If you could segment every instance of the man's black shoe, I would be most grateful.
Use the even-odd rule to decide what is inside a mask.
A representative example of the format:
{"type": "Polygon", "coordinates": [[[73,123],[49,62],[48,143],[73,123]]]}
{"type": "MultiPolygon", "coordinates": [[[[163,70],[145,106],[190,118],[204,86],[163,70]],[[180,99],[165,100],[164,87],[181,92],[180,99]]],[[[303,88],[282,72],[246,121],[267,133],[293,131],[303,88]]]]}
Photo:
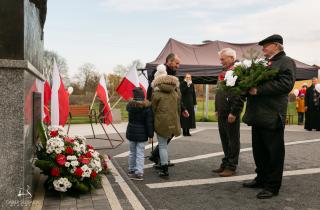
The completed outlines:
{"type": "Polygon", "coordinates": [[[256,197],[259,199],[269,199],[273,197],[273,196],[277,196],[278,194],[278,192],[273,192],[266,190],[262,190],[262,191],[258,193],[256,197]]]}
{"type": "Polygon", "coordinates": [[[250,182],[243,183],[243,187],[248,188],[262,188],[265,186],[260,182],[255,181],[257,180],[253,180],[250,182]]]}

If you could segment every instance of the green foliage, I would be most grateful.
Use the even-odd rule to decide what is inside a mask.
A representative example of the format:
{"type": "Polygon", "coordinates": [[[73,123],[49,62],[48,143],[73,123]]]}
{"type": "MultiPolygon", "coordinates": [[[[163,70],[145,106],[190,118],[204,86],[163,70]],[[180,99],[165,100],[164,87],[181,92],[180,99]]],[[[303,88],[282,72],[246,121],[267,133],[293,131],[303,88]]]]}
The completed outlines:
{"type": "Polygon", "coordinates": [[[36,160],[35,165],[37,167],[41,169],[46,175],[50,173],[51,168],[53,168],[52,166],[52,162],[48,160],[36,160]]]}
{"type": "Polygon", "coordinates": [[[45,129],[42,123],[43,122],[39,122],[37,126],[38,128],[40,140],[43,147],[46,147],[47,137],[45,129]]]}
{"type": "Polygon", "coordinates": [[[266,64],[262,61],[257,62],[253,60],[252,59],[252,63],[250,67],[246,67],[246,66],[242,64],[235,67],[233,71],[234,71],[234,76],[238,77],[234,86],[228,86],[226,85],[226,81],[221,81],[218,88],[220,88],[226,91],[232,92],[237,95],[245,95],[248,91],[250,88],[259,86],[267,81],[274,79],[277,75],[279,70],[271,68],[265,65],[266,64]]]}

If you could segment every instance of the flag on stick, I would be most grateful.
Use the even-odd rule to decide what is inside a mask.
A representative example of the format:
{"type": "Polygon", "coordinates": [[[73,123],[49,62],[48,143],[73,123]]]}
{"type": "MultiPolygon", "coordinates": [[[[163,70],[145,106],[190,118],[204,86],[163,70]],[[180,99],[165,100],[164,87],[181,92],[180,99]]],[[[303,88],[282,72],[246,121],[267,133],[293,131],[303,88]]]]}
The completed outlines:
{"type": "Polygon", "coordinates": [[[112,115],[109,102],[108,93],[106,85],[105,77],[102,75],[100,79],[99,83],[97,87],[96,92],[97,95],[104,105],[104,111],[103,109],[104,115],[104,121],[107,125],[111,123],[112,121],[112,115]]]}
{"type": "Polygon", "coordinates": [[[65,89],[63,82],[59,73],[59,70],[56,63],[55,58],[54,60],[52,78],[51,102],[51,125],[55,125],[55,126],[59,125],[63,126],[65,125],[68,118],[69,110],[69,95],[67,91],[65,89]]]}
{"type": "Polygon", "coordinates": [[[123,79],[118,87],[117,86],[116,92],[126,100],[133,98],[133,94],[132,92],[135,87],[139,87],[140,85],[140,84],[136,68],[136,62],[129,70],[129,71],[125,77],[123,79]]]}

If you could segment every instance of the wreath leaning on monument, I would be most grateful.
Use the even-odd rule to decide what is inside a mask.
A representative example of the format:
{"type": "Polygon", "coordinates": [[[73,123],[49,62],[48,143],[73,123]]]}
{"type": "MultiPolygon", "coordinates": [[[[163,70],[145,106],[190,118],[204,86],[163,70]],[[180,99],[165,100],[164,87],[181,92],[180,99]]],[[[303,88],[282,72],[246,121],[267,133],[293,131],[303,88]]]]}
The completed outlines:
{"type": "Polygon", "coordinates": [[[46,130],[41,124],[40,129],[40,137],[41,141],[37,147],[37,159],[34,165],[41,169],[43,174],[49,176],[45,184],[48,189],[63,192],[86,193],[91,191],[92,189],[101,187],[101,174],[109,172],[107,161],[109,161],[109,157],[100,155],[92,146],[86,143],[86,139],[81,136],[69,137],[61,126],[49,126],[46,130]]]}
{"type": "Polygon", "coordinates": [[[271,67],[271,63],[265,60],[261,59],[254,59],[252,60],[244,60],[241,62],[235,62],[233,70],[228,70],[225,75],[224,80],[219,83],[218,88],[226,91],[231,92],[237,95],[245,95],[251,87],[256,87],[266,82],[276,78],[278,74],[278,70],[271,67]]]}

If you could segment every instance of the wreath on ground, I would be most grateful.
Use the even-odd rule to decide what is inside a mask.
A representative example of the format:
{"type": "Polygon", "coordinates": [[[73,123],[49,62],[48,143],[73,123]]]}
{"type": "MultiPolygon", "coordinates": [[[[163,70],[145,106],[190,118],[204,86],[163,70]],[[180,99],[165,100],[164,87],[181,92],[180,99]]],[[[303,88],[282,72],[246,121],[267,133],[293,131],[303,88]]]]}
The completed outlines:
{"type": "Polygon", "coordinates": [[[108,162],[110,157],[101,155],[91,145],[86,143],[86,138],[79,136],[70,137],[61,126],[50,126],[46,128],[42,125],[39,126],[40,134],[40,142],[37,146],[37,158],[35,162],[35,166],[41,169],[43,174],[48,176],[45,185],[48,190],[53,190],[64,193],[66,192],[85,193],[89,192],[93,189],[97,188],[101,188],[101,175],[109,173],[108,162]]]}

